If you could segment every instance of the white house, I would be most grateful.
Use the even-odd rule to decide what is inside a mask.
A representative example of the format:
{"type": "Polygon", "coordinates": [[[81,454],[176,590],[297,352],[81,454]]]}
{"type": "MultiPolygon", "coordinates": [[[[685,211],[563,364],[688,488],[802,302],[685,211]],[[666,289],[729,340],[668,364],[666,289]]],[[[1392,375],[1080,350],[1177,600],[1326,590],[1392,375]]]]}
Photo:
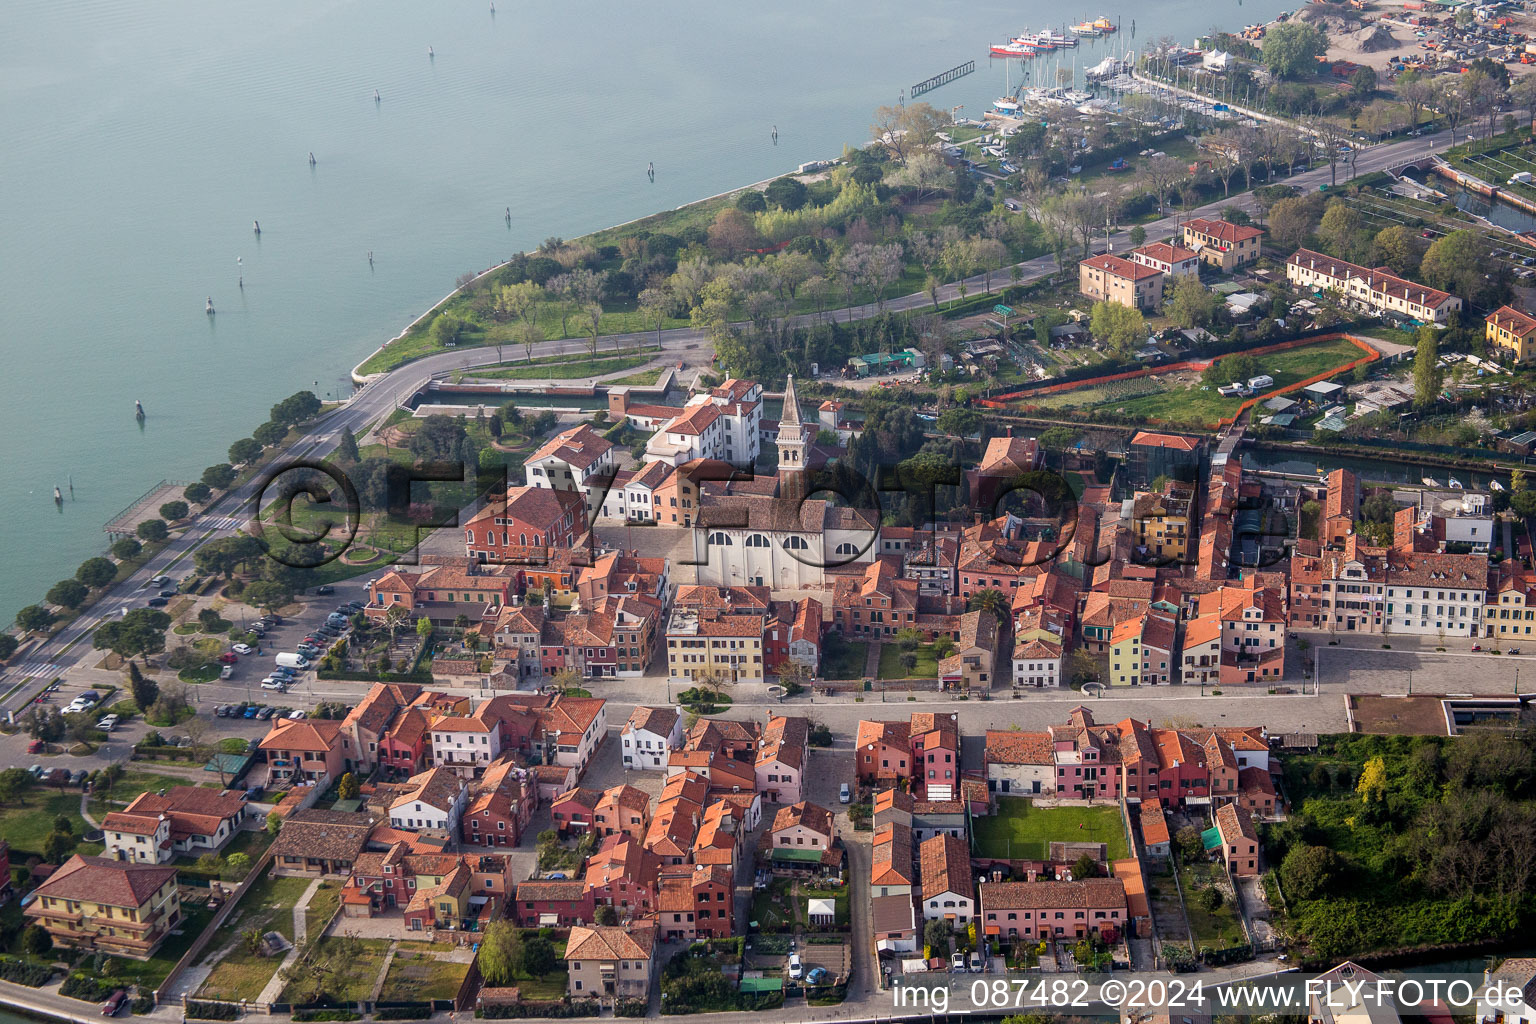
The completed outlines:
{"type": "Polygon", "coordinates": [[[582,492],[586,495],[589,516],[594,516],[603,505],[612,484],[614,469],[612,455],[613,445],[585,423],[555,435],[531,455],[525,464],[528,485],[532,487],[582,492]]]}
{"type": "Polygon", "coordinates": [[[1017,643],[1013,652],[1012,683],[1014,688],[1057,688],[1061,687],[1063,654],[1060,640],[1036,638],[1017,643]]]}
{"type": "Polygon", "coordinates": [[[1536,958],[1511,958],[1504,961],[1498,969],[1484,974],[1484,986],[1478,996],[1476,1021],[1480,1024],[1527,1024],[1536,1019],[1536,958]]]}
{"type": "Polygon", "coordinates": [[[680,747],[684,734],[682,718],[675,708],[642,707],[636,707],[621,730],[621,760],[625,769],[666,769],[669,753],[680,747]]]}
{"type": "Polygon", "coordinates": [[[168,862],[180,853],[194,857],[221,850],[239,829],[246,813],[244,794],[190,786],[175,786],[158,793],[141,793],[124,810],[110,813],[101,821],[107,856],[131,862],[155,864],[168,862]]]}
{"type": "Polygon", "coordinates": [[[969,848],[965,840],[951,835],[934,835],[922,842],[919,855],[922,892],[921,902],[924,920],[943,920],[956,930],[964,929],[975,915],[975,889],[970,867],[969,848]]]}
{"type": "Polygon", "coordinates": [[[476,776],[500,755],[502,736],[500,720],[494,713],[490,704],[485,704],[470,716],[443,716],[433,723],[431,733],[432,763],[434,767],[445,766],[466,777],[476,776]]]}
{"type": "Polygon", "coordinates": [[[400,794],[389,805],[389,818],[391,826],[397,829],[420,831],[431,830],[457,835],[459,820],[467,800],[468,787],[464,779],[446,767],[434,767],[410,778],[404,785],[400,794]]]}
{"type": "Polygon", "coordinates": [[[1390,556],[1387,577],[1384,632],[1436,636],[1479,636],[1487,590],[1489,565],[1486,556],[1431,553],[1395,553],[1390,556]]]}

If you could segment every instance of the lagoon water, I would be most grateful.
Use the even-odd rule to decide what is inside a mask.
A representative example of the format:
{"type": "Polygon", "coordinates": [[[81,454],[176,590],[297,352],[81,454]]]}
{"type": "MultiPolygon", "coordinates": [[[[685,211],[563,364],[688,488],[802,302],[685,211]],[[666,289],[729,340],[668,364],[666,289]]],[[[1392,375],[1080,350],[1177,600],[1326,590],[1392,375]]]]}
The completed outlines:
{"type": "MultiPolygon", "coordinates": [[[[11,0],[0,7],[0,261],[0,621],[104,546],[101,524],[161,479],[192,479],[263,420],[271,403],[300,388],[345,394],[349,367],[449,290],[459,272],[482,269],[553,234],[569,237],[771,176],[865,139],[872,109],[923,79],[974,58],[979,71],[924,98],[977,117],[1004,88],[1004,63],[986,59],[989,41],[1104,14],[1122,21],[1125,47],[1269,19],[1292,2],[1111,1],[1070,11],[1042,0],[783,0],[770,4],[559,2],[464,0],[275,0],[254,4],[210,4],[193,0],[11,0]],[[50,492],[73,481],[74,498],[56,510],[50,492]],[[135,398],[149,413],[142,432],[132,418],[135,398]]],[[[1086,69],[1123,41],[1117,36],[1078,48],[1077,67],[1086,69]]]]}

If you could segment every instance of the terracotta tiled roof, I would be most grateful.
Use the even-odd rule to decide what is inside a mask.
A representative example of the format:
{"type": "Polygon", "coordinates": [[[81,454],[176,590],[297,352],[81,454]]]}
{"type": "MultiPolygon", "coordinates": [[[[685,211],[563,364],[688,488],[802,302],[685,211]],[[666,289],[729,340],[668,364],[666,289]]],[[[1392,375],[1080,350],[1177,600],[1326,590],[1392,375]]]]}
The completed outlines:
{"type": "Polygon", "coordinates": [[[521,902],[525,901],[580,902],[586,894],[587,883],[583,881],[532,880],[519,883],[516,890],[516,900],[521,902]]]}
{"type": "Polygon", "coordinates": [[[137,908],[143,905],[168,882],[176,878],[177,872],[174,867],[131,864],[101,857],[86,857],[76,854],[56,870],[35,891],[36,896],[97,903],[117,907],[137,908]]]}
{"type": "Polygon", "coordinates": [[[1239,837],[1256,843],[1258,838],[1249,809],[1232,802],[1227,802],[1218,807],[1215,814],[1216,823],[1224,842],[1230,844],[1239,837]]]}
{"type": "Polygon", "coordinates": [[[1146,800],[1141,804],[1140,818],[1143,840],[1147,845],[1166,844],[1170,842],[1170,831],[1160,802],[1156,800],[1146,800]]]}
{"type": "Polygon", "coordinates": [[[1126,902],[1124,882],[1117,878],[1096,878],[1069,882],[1059,881],[984,883],[979,887],[982,913],[1003,910],[1091,909],[1125,908],[1126,902]]]}
{"type": "Polygon", "coordinates": [[[1021,765],[1025,764],[1050,765],[1054,762],[1051,738],[1048,733],[998,730],[988,730],[985,735],[985,760],[990,763],[1021,765]]]}
{"type": "Polygon", "coordinates": [[[1515,336],[1522,338],[1536,330],[1536,319],[1522,311],[1504,304],[1484,319],[1497,329],[1507,331],[1515,336]]]}
{"type": "Polygon", "coordinates": [[[669,707],[635,707],[621,732],[646,731],[664,737],[669,736],[679,717],[676,709],[669,707]]]}
{"type": "Polygon", "coordinates": [[[1227,246],[1235,245],[1237,242],[1262,236],[1263,232],[1259,229],[1251,226],[1234,224],[1226,221],[1203,218],[1194,218],[1184,222],[1185,227],[1195,232],[1211,238],[1227,246]]]}
{"type": "Polygon", "coordinates": [[[775,816],[770,831],[775,833],[799,825],[822,835],[831,836],[833,832],[831,812],[817,805],[802,801],[780,809],[775,816]]]}
{"type": "Polygon", "coordinates": [[[1158,276],[1162,271],[1120,257],[1108,254],[1102,254],[1081,261],[1080,265],[1104,271],[1108,275],[1136,281],[1158,276]]]}
{"type": "Polygon", "coordinates": [[[929,837],[920,846],[921,877],[923,898],[927,900],[949,892],[969,899],[974,893],[970,869],[969,850],[966,841],[946,833],[929,837]]]}
{"type": "Polygon", "coordinates": [[[600,927],[577,926],[571,929],[564,958],[568,961],[577,960],[646,960],[650,958],[655,945],[655,931],[650,928],[600,927]]]}

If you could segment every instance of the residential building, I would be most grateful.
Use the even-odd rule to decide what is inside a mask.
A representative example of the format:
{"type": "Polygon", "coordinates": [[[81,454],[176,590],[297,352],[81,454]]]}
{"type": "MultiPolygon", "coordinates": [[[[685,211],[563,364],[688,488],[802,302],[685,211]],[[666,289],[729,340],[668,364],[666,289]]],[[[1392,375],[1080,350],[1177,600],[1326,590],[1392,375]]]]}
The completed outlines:
{"type": "Polygon", "coordinates": [[[1115,629],[1110,641],[1109,682],[1116,686],[1167,685],[1171,682],[1178,622],[1171,614],[1149,610],[1122,622],[1115,629]]]}
{"type": "Polygon", "coordinates": [[[1129,919],[1124,882],[1117,878],[1095,878],[1071,881],[983,882],[979,887],[980,914],[985,935],[1006,941],[1073,940],[1096,936],[1112,943],[1123,934],[1129,919]]]}
{"type": "Polygon", "coordinates": [[[627,835],[610,835],[586,861],[584,884],[595,905],[613,906],[621,918],[643,915],[656,910],[661,866],[660,858],[653,852],[644,848],[641,842],[627,835]]]}
{"type": "Polygon", "coordinates": [[[1162,303],[1164,274],[1158,269],[1113,255],[1103,254],[1080,261],[1079,290],[1084,296],[1092,300],[1114,303],[1136,309],[1154,309],[1162,303]]]}
{"type": "Polygon", "coordinates": [[[468,799],[460,818],[464,843],[500,847],[516,846],[534,811],[538,798],[536,785],[525,770],[513,762],[504,760],[490,764],[482,776],[470,783],[468,799]]]}
{"type": "Polygon", "coordinates": [[[1036,438],[1014,437],[1011,433],[989,439],[980,461],[975,468],[964,473],[971,506],[990,518],[1002,512],[996,506],[999,499],[1010,485],[1024,474],[1038,469],[1041,461],[1039,445],[1036,438]]]}
{"type": "Polygon", "coordinates": [[[595,907],[593,890],[583,881],[537,879],[518,883],[515,892],[515,918],[520,926],[526,928],[570,928],[590,924],[593,920],[595,907]]]}
{"type": "Polygon", "coordinates": [[[1521,363],[1536,357],[1536,318],[1509,305],[1504,305],[1485,317],[1485,339],[1489,347],[1521,363]]]}
{"type": "Polygon", "coordinates": [[[600,836],[627,835],[637,841],[642,841],[648,829],[650,814],[650,799],[644,792],[626,783],[604,790],[592,810],[593,830],[600,836]]]}
{"type": "Polygon", "coordinates": [[[919,581],[904,578],[894,559],[882,557],[868,565],[860,577],[839,574],[833,586],[833,624],[843,636],[852,639],[875,638],[891,642],[897,632],[905,628],[915,628],[920,596],[919,581]]]}
{"type": "Polygon", "coordinates": [[[1259,256],[1263,231],[1250,226],[1233,224],[1223,220],[1203,218],[1192,218],[1181,225],[1184,246],[1199,253],[1201,260],[1229,274],[1242,266],[1255,262],[1259,256]]]}
{"type": "Polygon", "coordinates": [[[1193,489],[1171,480],[1159,491],[1139,491],[1134,495],[1129,527],[1144,560],[1165,564],[1182,565],[1189,561],[1191,540],[1197,535],[1194,522],[1195,495],[1193,489]]]}
{"type": "Polygon", "coordinates": [[[914,860],[914,837],[910,827],[896,822],[887,822],[875,828],[871,866],[871,896],[876,899],[886,896],[901,896],[910,902],[915,881],[914,860]]]}
{"type": "Polygon", "coordinates": [[[1226,802],[1217,807],[1215,814],[1216,825],[1222,844],[1222,854],[1230,871],[1236,876],[1253,876],[1259,874],[1259,854],[1257,833],[1249,809],[1236,802],[1226,802]]]}
{"type": "Polygon", "coordinates": [[[912,714],[909,730],[912,753],[914,793],[921,791],[922,798],[931,801],[948,801],[954,799],[958,791],[960,749],[957,714],[951,713],[920,713],[912,714]]]}
{"type": "Polygon", "coordinates": [[[1527,639],[1533,636],[1533,628],[1536,624],[1536,578],[1523,571],[1516,570],[1501,573],[1497,582],[1491,589],[1484,620],[1487,635],[1502,640],[1527,639]]]}
{"type": "Polygon", "coordinates": [[[997,650],[1000,642],[998,619],[990,610],[970,611],[960,616],[958,636],[953,653],[938,663],[938,678],[942,688],[969,693],[990,691],[996,676],[997,650]]]}
{"type": "Polygon", "coordinates": [[[634,924],[620,927],[582,926],[571,928],[564,955],[568,976],[567,994],[573,999],[624,1000],[646,1000],[649,996],[656,965],[655,949],[657,935],[653,924],[634,924]]]}
{"type": "Polygon", "coordinates": [[[341,774],[352,769],[355,756],[350,735],[344,731],[340,720],[309,719],[293,720],[287,718],[274,720],[269,731],[259,744],[259,749],[268,769],[269,784],[281,784],[305,781],[320,783],[339,780],[341,774]]]}
{"type": "Polygon", "coordinates": [[[789,848],[825,851],[831,847],[834,835],[832,812],[804,801],[778,809],[770,828],[771,848],[789,848]]]}
{"type": "Polygon", "coordinates": [[[518,564],[541,564],[547,556],[546,549],[571,549],[587,529],[587,509],[583,496],[571,491],[529,487],[510,487],[505,502],[490,501],[464,525],[467,557],[479,563],[518,564]]]}
{"type": "Polygon", "coordinates": [[[1356,521],[1359,517],[1360,490],[1357,476],[1353,471],[1341,468],[1330,472],[1327,478],[1325,500],[1319,527],[1319,539],[1325,548],[1343,548],[1349,536],[1353,534],[1356,521]]]}
{"type": "Polygon", "coordinates": [[[1128,254],[1133,262],[1149,267],[1167,275],[1171,283],[1186,277],[1198,279],[1201,257],[1199,253],[1183,246],[1162,242],[1153,242],[1131,250],[1128,254]]]}
{"type": "Polygon", "coordinates": [[[919,947],[919,938],[913,902],[909,895],[898,895],[872,896],[869,912],[877,953],[915,953],[919,947]]]}
{"type": "Polygon", "coordinates": [[[733,933],[734,907],[734,888],[732,871],[729,865],[694,864],[665,869],[661,874],[656,917],[663,940],[691,942],[698,939],[729,938],[733,933]]]}
{"type": "Polygon", "coordinates": [[[578,786],[555,797],[551,804],[551,823],[562,837],[570,835],[582,835],[593,830],[595,825],[595,812],[598,801],[602,798],[602,792],[591,788],[578,786]]]}
{"type": "Polygon", "coordinates": [[[943,920],[956,930],[964,930],[975,913],[975,887],[970,868],[969,844],[963,839],[948,835],[935,835],[923,841],[919,847],[922,915],[924,920],[943,920]]]}
{"type": "Polygon", "coordinates": [[[621,730],[621,760],[625,769],[665,769],[671,751],[681,745],[683,734],[683,718],[673,707],[660,708],[637,706],[621,730]]]}
{"type": "Polygon", "coordinates": [[[863,785],[892,784],[897,780],[911,778],[911,752],[909,722],[898,722],[861,720],[856,728],[855,769],[858,782],[863,785]]]}
{"type": "Polygon", "coordinates": [[[1063,683],[1063,645],[1060,639],[1048,635],[1021,640],[1015,645],[1012,656],[1012,684],[1015,689],[1028,688],[1059,688],[1063,683]]]}
{"type": "Polygon", "coordinates": [[[1477,1024],[1522,1024],[1536,1019],[1536,958],[1522,957],[1507,958],[1496,970],[1485,971],[1484,984],[1477,997],[1477,1024]]]}
{"type": "Polygon", "coordinates": [[[1296,289],[1313,288],[1338,293],[1346,303],[1379,315],[1391,314],[1406,318],[1441,323],[1452,313],[1462,309],[1462,300],[1457,296],[1406,280],[1383,268],[1366,268],[1307,249],[1298,249],[1286,262],[1287,279],[1296,289]]]}
{"type": "Polygon", "coordinates": [[[732,682],[761,682],[765,675],[764,644],[769,616],[764,614],[735,614],[718,610],[678,604],[673,610],[667,623],[665,637],[668,673],[673,680],[694,682],[716,677],[732,682]]]}
{"type": "Polygon", "coordinates": [[[499,616],[518,584],[515,571],[508,566],[486,565],[462,559],[420,566],[419,571],[393,566],[370,583],[366,615],[379,621],[393,609],[402,608],[413,618],[427,618],[440,626],[452,625],[461,615],[476,623],[485,618],[499,616]]]}
{"type": "Polygon", "coordinates": [[[308,808],[292,812],[283,820],[280,832],[272,845],[274,874],[317,878],[329,875],[349,876],[357,858],[363,851],[376,824],[373,818],[365,813],[308,808]]]}
{"type": "Polygon", "coordinates": [[[107,813],[101,824],[107,854],[119,860],[137,863],[157,864],[169,862],[177,855],[199,856],[220,851],[240,828],[246,814],[244,794],[233,791],[220,791],[192,786],[173,786],[159,793],[142,792],[124,810],[107,813]]]}
{"type": "Polygon", "coordinates": [[[803,717],[770,715],[763,730],[754,764],[754,772],[757,790],[765,800],[773,803],[796,804],[801,801],[806,773],[809,766],[809,720],[803,717]]]}
{"type": "Polygon", "coordinates": [[[22,915],[46,930],[56,945],[144,960],[150,958],[182,920],[175,868],[131,863],[75,854],[34,889],[22,915]]]}
{"type": "Polygon", "coordinates": [[[1193,437],[1142,430],[1136,433],[1127,446],[1126,459],[1123,469],[1128,485],[1135,489],[1147,489],[1153,481],[1163,477],[1183,482],[1195,482],[1201,463],[1201,441],[1193,437]]]}
{"type": "Polygon", "coordinates": [[[1488,589],[1489,564],[1486,556],[1436,553],[1403,553],[1394,551],[1388,555],[1386,598],[1386,627],[1392,633],[1436,636],[1475,637],[1483,635],[1483,615],[1488,589]]]}
{"type": "Polygon", "coordinates": [[[614,482],[613,445],[594,430],[589,424],[584,423],[555,435],[529,456],[524,465],[527,482],[532,487],[571,491],[582,494],[586,499],[588,520],[596,516],[614,482]]]}
{"type": "Polygon", "coordinates": [[[437,766],[410,778],[388,808],[388,818],[392,828],[404,830],[453,834],[458,832],[461,818],[468,796],[468,788],[463,778],[446,767],[437,766]]]}

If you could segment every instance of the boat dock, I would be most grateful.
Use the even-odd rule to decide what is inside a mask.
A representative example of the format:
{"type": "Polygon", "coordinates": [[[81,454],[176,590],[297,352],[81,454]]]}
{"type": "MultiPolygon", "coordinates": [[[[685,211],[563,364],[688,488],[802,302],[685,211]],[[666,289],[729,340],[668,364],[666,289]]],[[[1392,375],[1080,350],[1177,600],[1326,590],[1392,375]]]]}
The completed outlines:
{"type": "Polygon", "coordinates": [[[959,78],[974,72],[976,66],[975,61],[971,60],[940,74],[913,85],[909,90],[909,97],[915,97],[944,85],[959,78]]]}

